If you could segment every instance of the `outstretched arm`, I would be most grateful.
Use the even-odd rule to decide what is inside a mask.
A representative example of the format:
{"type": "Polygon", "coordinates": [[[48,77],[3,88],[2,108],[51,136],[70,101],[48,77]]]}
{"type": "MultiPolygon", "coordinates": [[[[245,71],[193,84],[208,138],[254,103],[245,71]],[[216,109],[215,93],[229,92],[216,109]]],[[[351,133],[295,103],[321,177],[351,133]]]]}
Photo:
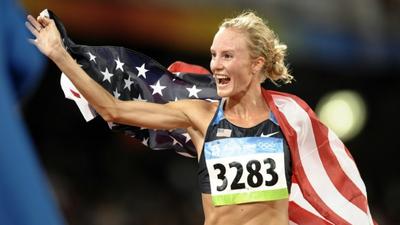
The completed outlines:
{"type": "Polygon", "coordinates": [[[65,49],[62,45],[60,34],[56,27],[55,22],[51,19],[44,17],[39,17],[38,20],[29,15],[26,24],[27,27],[36,38],[29,41],[33,44],[45,55],[51,59],[63,73],[65,73],[79,91],[102,117],[104,119],[109,122],[115,122],[123,124],[139,126],[150,128],[161,129],[186,128],[191,126],[191,122],[184,112],[184,108],[191,102],[177,102],[165,104],[159,104],[135,101],[121,101],[115,98],[90,77],[74,60],[65,49]]]}

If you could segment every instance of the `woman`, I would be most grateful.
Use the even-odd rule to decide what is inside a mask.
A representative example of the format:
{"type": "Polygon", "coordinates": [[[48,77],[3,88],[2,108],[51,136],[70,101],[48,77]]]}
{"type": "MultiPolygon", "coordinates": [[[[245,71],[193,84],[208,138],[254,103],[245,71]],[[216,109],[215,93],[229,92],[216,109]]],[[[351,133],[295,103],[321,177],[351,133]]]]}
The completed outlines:
{"type": "MultiPolygon", "coordinates": [[[[291,156],[288,150],[288,145],[274,116],[264,98],[260,83],[267,79],[276,82],[290,83],[292,78],[284,64],[284,59],[286,46],[280,43],[273,32],[266,25],[261,18],[250,12],[246,12],[232,19],[225,20],[215,35],[210,49],[211,57],[210,67],[216,81],[218,95],[223,99],[218,103],[199,100],[182,100],[165,104],[159,104],[137,101],[120,101],[106,91],[86,74],[62,46],[60,35],[53,20],[40,16],[36,21],[32,16],[28,16],[27,27],[36,38],[32,43],[44,54],[54,62],[102,117],[105,121],[155,129],[166,129],[185,128],[189,133],[197,151],[199,166],[199,180],[205,217],[205,224],[239,225],[262,224],[289,224],[288,195],[291,184],[291,156]]],[[[316,210],[323,209],[327,218],[337,215],[326,210],[326,206],[318,198],[314,198],[316,210]]],[[[342,221],[341,217],[331,221],[342,221]]],[[[315,217],[322,221],[321,216],[315,217]]],[[[314,189],[309,190],[314,194],[314,189]]]]}

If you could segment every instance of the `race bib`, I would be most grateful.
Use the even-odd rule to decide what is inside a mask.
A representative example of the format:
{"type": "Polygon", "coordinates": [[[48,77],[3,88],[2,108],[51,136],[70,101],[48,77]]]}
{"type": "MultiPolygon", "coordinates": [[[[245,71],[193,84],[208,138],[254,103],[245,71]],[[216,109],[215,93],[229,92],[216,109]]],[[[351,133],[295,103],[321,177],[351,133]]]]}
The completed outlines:
{"type": "Polygon", "coordinates": [[[214,205],[228,205],[261,201],[270,201],[288,198],[288,190],[286,181],[283,144],[283,139],[279,138],[265,137],[244,137],[240,138],[226,138],[205,143],[204,151],[207,168],[209,173],[212,199],[214,205]]]}

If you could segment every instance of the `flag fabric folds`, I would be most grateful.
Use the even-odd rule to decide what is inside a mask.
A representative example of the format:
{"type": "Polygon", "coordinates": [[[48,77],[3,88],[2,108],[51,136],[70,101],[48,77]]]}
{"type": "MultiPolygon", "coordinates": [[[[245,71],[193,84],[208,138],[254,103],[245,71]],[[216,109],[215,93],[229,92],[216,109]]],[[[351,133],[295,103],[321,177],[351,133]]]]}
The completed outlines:
{"type": "MultiPolygon", "coordinates": [[[[121,100],[129,100],[153,102],[162,104],[183,99],[207,99],[211,101],[217,98],[214,80],[208,71],[198,66],[192,66],[182,63],[172,64],[170,70],[175,71],[184,68],[188,68],[197,73],[179,72],[172,73],[166,69],[156,61],[147,56],[135,51],[121,47],[111,46],[88,46],[75,44],[72,40],[68,38],[66,30],[60,20],[50,10],[45,10],[41,14],[49,17],[55,20],[57,27],[61,34],[64,46],[81,67],[98,83],[115,97],[121,100]],[[199,77],[199,73],[208,73],[199,77]]],[[[177,152],[186,156],[192,157],[196,157],[196,152],[188,134],[184,129],[180,129],[168,131],[160,130],[151,130],[139,127],[127,126],[119,124],[109,124],[110,128],[115,131],[120,131],[141,141],[144,145],[148,146],[152,149],[173,149],[177,152]]],[[[95,113],[80,93],[64,75],[60,81],[66,97],[72,99],[77,103],[87,121],[95,117],[95,113]]]]}
{"type": "MultiPolygon", "coordinates": [[[[355,164],[348,150],[333,132],[321,123],[307,104],[296,96],[275,91],[263,90],[263,96],[276,117],[287,140],[291,151],[293,166],[292,186],[290,195],[289,214],[291,224],[373,224],[368,205],[366,189],[355,164]]],[[[177,63],[170,66],[170,72],[152,59],[140,53],[120,47],[106,46],[84,46],[73,43],[68,37],[60,21],[50,13],[50,17],[54,18],[62,36],[66,48],[88,74],[114,96],[122,100],[150,101],[162,104],[171,101],[191,98],[209,100],[218,100],[213,79],[208,71],[198,66],[181,63],[177,63]]],[[[111,124],[110,128],[117,131],[121,131],[140,140],[152,149],[174,149],[179,153],[193,157],[197,156],[188,134],[183,130],[162,131],[158,130],[149,130],[138,127],[111,124]]],[[[77,90],[71,84],[63,87],[65,94],[79,104],[84,104],[79,108],[86,108],[92,118],[94,114],[88,103],[79,103],[82,98],[77,90]]]]}
{"type": "Polygon", "coordinates": [[[291,152],[293,173],[292,178],[293,185],[291,189],[289,211],[290,221],[295,224],[374,224],[369,210],[366,189],[351,154],[335,134],[320,121],[310,107],[302,100],[296,96],[280,92],[264,90],[264,97],[276,117],[287,140],[291,152]]]}

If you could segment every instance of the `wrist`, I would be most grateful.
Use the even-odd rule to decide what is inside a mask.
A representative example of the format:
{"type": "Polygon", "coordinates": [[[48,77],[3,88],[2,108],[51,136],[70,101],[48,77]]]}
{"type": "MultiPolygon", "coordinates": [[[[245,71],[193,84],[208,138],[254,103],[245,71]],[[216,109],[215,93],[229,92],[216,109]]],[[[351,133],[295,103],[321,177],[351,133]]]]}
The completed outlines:
{"type": "Polygon", "coordinates": [[[65,59],[68,54],[68,53],[64,47],[61,44],[54,47],[52,52],[49,54],[49,58],[54,62],[57,64],[58,63],[65,59]]]}

